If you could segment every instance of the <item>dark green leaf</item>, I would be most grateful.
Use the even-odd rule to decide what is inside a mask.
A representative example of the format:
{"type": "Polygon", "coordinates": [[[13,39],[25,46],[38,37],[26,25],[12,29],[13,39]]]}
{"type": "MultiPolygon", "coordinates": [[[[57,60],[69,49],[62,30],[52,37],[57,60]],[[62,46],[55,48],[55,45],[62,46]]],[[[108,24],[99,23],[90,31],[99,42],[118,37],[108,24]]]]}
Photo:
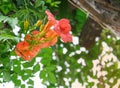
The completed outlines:
{"type": "Polygon", "coordinates": [[[25,68],[32,67],[34,65],[35,59],[33,59],[29,62],[26,62],[22,64],[24,67],[25,68]]]}
{"type": "Polygon", "coordinates": [[[28,86],[28,88],[33,88],[33,86],[28,86]]]}
{"type": "Polygon", "coordinates": [[[6,52],[9,52],[7,51],[11,48],[10,47],[6,42],[5,44],[3,43],[1,44],[0,45],[0,50],[2,50],[2,52],[0,52],[0,55],[6,52]]]}
{"type": "Polygon", "coordinates": [[[23,84],[22,83],[21,88],[25,88],[25,84],[23,84]]]}
{"type": "Polygon", "coordinates": [[[34,84],[33,80],[29,79],[27,83],[33,85],[34,84]]]}
{"type": "Polygon", "coordinates": [[[38,7],[45,4],[45,2],[40,0],[36,0],[35,5],[35,7],[38,7]]]}
{"type": "Polygon", "coordinates": [[[90,60],[97,59],[100,52],[99,50],[99,46],[97,45],[95,45],[91,48],[93,49],[90,49],[88,54],[86,58],[87,59],[92,59],[90,60]]]}

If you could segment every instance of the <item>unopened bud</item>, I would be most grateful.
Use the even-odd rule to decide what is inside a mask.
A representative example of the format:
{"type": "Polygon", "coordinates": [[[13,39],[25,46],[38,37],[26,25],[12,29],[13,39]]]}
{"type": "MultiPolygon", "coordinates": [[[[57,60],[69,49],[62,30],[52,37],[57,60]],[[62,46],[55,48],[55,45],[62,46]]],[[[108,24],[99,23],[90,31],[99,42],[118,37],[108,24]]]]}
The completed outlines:
{"type": "Polygon", "coordinates": [[[44,29],[44,25],[42,24],[40,27],[40,31],[42,31],[44,29]]]}
{"type": "Polygon", "coordinates": [[[41,25],[42,24],[42,20],[38,20],[36,24],[34,25],[37,27],[41,25]]]}
{"type": "Polygon", "coordinates": [[[29,23],[27,19],[24,21],[24,29],[28,29],[29,23]]]}

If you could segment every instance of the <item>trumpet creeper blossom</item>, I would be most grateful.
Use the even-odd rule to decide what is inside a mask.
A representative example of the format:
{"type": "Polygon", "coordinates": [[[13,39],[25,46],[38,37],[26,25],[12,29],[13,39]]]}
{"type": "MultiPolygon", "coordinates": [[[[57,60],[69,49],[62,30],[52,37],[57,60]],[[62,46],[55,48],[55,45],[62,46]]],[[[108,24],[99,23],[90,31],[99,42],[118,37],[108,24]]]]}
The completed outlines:
{"type": "Polygon", "coordinates": [[[53,14],[47,10],[46,9],[46,13],[48,17],[48,21],[45,25],[41,23],[38,25],[43,25],[45,26],[40,28],[43,28],[39,31],[35,30],[26,35],[25,39],[17,44],[15,48],[15,53],[19,56],[21,56],[24,60],[28,60],[29,61],[36,56],[41,49],[44,48],[52,46],[56,44],[58,36],[60,36],[64,42],[72,42],[72,37],[70,33],[71,29],[70,23],[68,19],[64,19],[58,20],[55,19],[53,14]]]}
{"type": "Polygon", "coordinates": [[[52,45],[56,44],[57,40],[57,36],[56,32],[52,31],[54,30],[49,30],[49,28],[46,33],[43,37],[39,37],[40,32],[36,30],[35,30],[30,34],[32,35],[28,34],[27,34],[24,41],[20,42],[16,45],[15,51],[17,55],[22,57],[24,60],[28,60],[29,61],[36,56],[41,49],[41,48],[45,48],[50,46],[54,46],[52,45]]]}
{"type": "Polygon", "coordinates": [[[55,19],[52,13],[47,10],[46,9],[46,13],[48,17],[48,21],[53,25],[54,25],[54,29],[59,36],[61,37],[64,42],[72,42],[72,37],[70,33],[71,29],[71,27],[70,23],[68,19],[63,19],[59,20],[59,21],[55,19]]]}

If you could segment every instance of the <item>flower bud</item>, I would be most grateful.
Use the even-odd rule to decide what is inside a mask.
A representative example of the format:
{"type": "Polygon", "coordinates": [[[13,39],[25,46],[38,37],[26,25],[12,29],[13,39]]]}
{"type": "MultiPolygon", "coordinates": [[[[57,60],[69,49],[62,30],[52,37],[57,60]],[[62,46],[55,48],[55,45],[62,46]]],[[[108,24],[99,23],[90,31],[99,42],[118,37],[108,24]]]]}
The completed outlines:
{"type": "Polygon", "coordinates": [[[27,19],[24,21],[24,29],[28,29],[29,23],[27,19]]]}
{"type": "Polygon", "coordinates": [[[41,25],[42,24],[42,20],[38,20],[36,24],[34,25],[37,27],[41,25]]]}

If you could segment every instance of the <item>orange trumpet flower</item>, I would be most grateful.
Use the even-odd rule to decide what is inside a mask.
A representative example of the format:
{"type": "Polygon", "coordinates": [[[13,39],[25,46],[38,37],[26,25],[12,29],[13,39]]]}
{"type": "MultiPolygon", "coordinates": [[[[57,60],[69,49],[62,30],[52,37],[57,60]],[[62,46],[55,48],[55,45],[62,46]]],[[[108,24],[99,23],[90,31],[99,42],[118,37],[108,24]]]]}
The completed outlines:
{"type": "Polygon", "coordinates": [[[69,33],[71,29],[71,27],[69,23],[69,20],[65,19],[61,19],[60,21],[56,20],[52,14],[51,12],[50,14],[50,12],[46,10],[46,13],[48,17],[48,21],[45,25],[41,23],[43,22],[42,21],[38,21],[35,25],[35,26],[39,26],[40,24],[40,31],[35,30],[33,31],[29,34],[27,34],[24,40],[25,41],[20,42],[16,45],[15,52],[18,56],[21,56],[24,60],[28,60],[29,61],[36,56],[41,49],[42,48],[50,47],[51,46],[55,45],[57,41],[57,37],[60,36],[64,42],[70,42],[72,41],[72,37],[70,33],[69,33]]]}

